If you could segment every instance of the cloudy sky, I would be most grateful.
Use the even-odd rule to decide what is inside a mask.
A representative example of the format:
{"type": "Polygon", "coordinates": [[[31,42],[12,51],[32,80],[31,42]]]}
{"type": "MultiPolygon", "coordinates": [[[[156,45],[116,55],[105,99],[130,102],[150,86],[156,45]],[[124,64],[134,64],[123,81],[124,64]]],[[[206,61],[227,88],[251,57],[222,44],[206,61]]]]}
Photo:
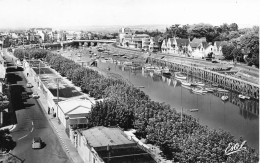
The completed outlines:
{"type": "Polygon", "coordinates": [[[0,28],[48,27],[57,28],[61,27],[115,25],[128,26],[126,25],[159,24],[164,24],[169,25],[177,23],[182,24],[207,23],[214,25],[220,25],[224,23],[237,23],[241,27],[250,27],[254,25],[259,25],[259,0],[0,0],[0,21],[1,19],[0,28]]]}

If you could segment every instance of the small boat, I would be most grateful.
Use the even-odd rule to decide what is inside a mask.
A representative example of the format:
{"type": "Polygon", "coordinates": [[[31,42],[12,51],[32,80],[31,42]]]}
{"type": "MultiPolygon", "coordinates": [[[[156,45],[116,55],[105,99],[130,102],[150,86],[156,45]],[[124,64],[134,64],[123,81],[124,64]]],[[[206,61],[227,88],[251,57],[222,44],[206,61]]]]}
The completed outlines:
{"type": "Polygon", "coordinates": [[[212,84],[213,87],[218,87],[220,85],[216,84],[212,84]]]}
{"type": "Polygon", "coordinates": [[[180,85],[183,87],[190,90],[193,89],[191,87],[184,85],[180,85]]]}
{"type": "Polygon", "coordinates": [[[207,91],[201,88],[201,87],[199,88],[194,88],[193,87],[192,92],[197,93],[202,93],[200,94],[207,93],[207,91]]]}
{"type": "Polygon", "coordinates": [[[128,66],[132,66],[134,64],[131,62],[124,62],[123,65],[128,66]]]}
{"type": "Polygon", "coordinates": [[[169,71],[170,71],[168,67],[164,67],[162,70],[163,73],[169,73],[169,71]]]}
{"type": "Polygon", "coordinates": [[[228,92],[230,91],[220,88],[218,88],[217,91],[220,92],[228,92]]]}
{"type": "Polygon", "coordinates": [[[187,77],[183,75],[179,72],[176,72],[175,75],[176,78],[179,79],[187,79],[187,77]]]}
{"type": "Polygon", "coordinates": [[[138,88],[146,88],[143,86],[138,86],[138,88]]]}
{"type": "Polygon", "coordinates": [[[193,85],[198,86],[205,86],[205,84],[201,82],[194,82],[193,85]]]}
{"type": "Polygon", "coordinates": [[[188,86],[192,86],[190,85],[192,84],[186,81],[181,81],[182,85],[188,86]]]}
{"type": "Polygon", "coordinates": [[[250,97],[245,95],[239,94],[238,97],[242,99],[250,99],[250,97]]]}
{"type": "Polygon", "coordinates": [[[191,109],[188,111],[192,112],[196,112],[200,109],[191,109]]]}
{"type": "Polygon", "coordinates": [[[205,90],[211,93],[212,93],[217,89],[211,88],[206,87],[205,89],[204,87],[205,90]]]}
{"type": "Polygon", "coordinates": [[[161,74],[162,70],[161,69],[157,67],[158,68],[156,68],[153,70],[155,74],[161,74]]]}
{"type": "Polygon", "coordinates": [[[171,73],[169,72],[162,72],[162,75],[169,78],[171,77],[171,73]]]}
{"type": "Polygon", "coordinates": [[[225,101],[228,100],[229,97],[227,96],[223,96],[222,95],[221,100],[225,101]]]}
{"type": "Polygon", "coordinates": [[[110,71],[110,67],[108,67],[107,70],[110,71]]]}

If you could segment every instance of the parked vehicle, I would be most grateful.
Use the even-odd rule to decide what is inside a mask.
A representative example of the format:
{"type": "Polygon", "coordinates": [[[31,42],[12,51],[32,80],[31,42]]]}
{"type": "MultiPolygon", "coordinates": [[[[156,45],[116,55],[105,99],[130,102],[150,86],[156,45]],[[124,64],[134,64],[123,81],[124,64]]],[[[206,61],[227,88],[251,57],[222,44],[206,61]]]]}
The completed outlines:
{"type": "Polygon", "coordinates": [[[38,99],[40,97],[37,93],[33,93],[31,96],[31,98],[38,99]]]}
{"type": "Polygon", "coordinates": [[[42,141],[40,137],[34,137],[32,141],[32,149],[38,149],[42,148],[42,141]]]}
{"type": "Polygon", "coordinates": [[[28,88],[32,88],[34,86],[30,83],[27,83],[26,86],[28,88]]]}

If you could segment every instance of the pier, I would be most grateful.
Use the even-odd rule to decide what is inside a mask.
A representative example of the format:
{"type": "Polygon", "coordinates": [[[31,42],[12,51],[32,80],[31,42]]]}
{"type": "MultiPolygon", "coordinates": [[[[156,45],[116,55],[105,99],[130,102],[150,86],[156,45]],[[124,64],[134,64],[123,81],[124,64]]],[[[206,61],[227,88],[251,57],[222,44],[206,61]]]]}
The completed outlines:
{"type": "Polygon", "coordinates": [[[163,60],[150,57],[148,57],[148,63],[157,65],[158,66],[167,66],[170,70],[182,72],[182,73],[196,77],[202,79],[203,81],[216,84],[230,90],[241,93],[241,94],[249,96],[256,99],[259,99],[259,87],[257,84],[246,81],[230,76],[229,73],[223,74],[219,72],[215,71],[212,71],[202,67],[198,67],[194,65],[183,64],[181,63],[171,62],[163,60]]]}

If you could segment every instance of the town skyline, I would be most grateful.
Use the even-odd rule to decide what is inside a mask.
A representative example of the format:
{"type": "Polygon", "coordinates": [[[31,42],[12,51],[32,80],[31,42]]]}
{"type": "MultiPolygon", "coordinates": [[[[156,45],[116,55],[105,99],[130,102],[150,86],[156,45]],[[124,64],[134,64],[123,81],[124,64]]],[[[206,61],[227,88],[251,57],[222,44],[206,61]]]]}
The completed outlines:
{"type": "Polygon", "coordinates": [[[258,24],[259,22],[258,16],[259,12],[257,8],[259,2],[256,0],[233,0],[226,2],[222,0],[218,1],[204,1],[206,0],[192,1],[188,0],[182,1],[173,1],[169,0],[157,1],[153,0],[149,1],[147,0],[135,1],[125,0],[121,1],[117,0],[103,1],[105,0],[93,1],[85,1],[79,0],[75,1],[65,0],[48,1],[36,0],[22,0],[18,1],[14,0],[1,0],[0,4],[2,7],[2,15],[0,15],[2,22],[0,25],[0,29],[7,28],[15,29],[39,27],[48,27],[58,29],[78,29],[92,27],[108,27],[115,26],[122,27],[133,26],[152,25],[152,24],[169,26],[173,24],[191,24],[189,25],[202,23],[209,24],[214,26],[218,26],[225,23],[229,24],[233,23],[237,23],[240,28],[251,27],[258,24]],[[8,20],[6,17],[8,14],[8,20]]]}

